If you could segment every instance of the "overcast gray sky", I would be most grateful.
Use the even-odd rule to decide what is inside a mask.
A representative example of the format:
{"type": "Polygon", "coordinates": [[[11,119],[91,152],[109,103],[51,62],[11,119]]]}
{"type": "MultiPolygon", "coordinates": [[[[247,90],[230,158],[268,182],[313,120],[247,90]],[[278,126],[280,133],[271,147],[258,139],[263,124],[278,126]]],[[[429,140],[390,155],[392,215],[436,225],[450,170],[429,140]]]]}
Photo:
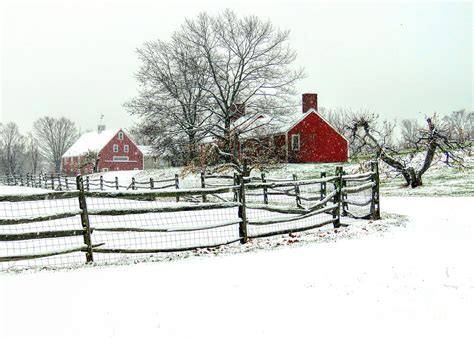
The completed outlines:
{"type": "Polygon", "coordinates": [[[308,76],[297,85],[298,92],[318,92],[320,106],[362,108],[376,112],[385,117],[399,119],[417,117],[433,112],[445,113],[462,108],[473,109],[473,3],[458,3],[400,2],[388,3],[289,1],[211,1],[79,0],[30,0],[0,1],[1,71],[0,122],[14,121],[18,123],[23,131],[31,130],[34,120],[44,115],[65,116],[75,121],[83,129],[96,128],[100,114],[104,114],[107,127],[129,127],[134,119],[127,114],[122,104],[136,94],[137,84],[134,78],[138,65],[135,49],[145,42],[156,39],[167,40],[172,32],[188,17],[193,17],[202,11],[213,13],[229,8],[240,14],[253,14],[272,21],[275,26],[291,30],[291,44],[298,54],[296,66],[304,66],[308,76]]]}

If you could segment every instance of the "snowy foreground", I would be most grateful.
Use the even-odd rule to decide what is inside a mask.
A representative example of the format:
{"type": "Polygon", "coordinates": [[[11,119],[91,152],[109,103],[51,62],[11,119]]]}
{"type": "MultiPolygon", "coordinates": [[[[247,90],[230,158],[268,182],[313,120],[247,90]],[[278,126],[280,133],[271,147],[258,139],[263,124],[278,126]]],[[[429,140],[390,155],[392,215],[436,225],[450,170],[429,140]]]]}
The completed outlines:
{"type": "Polygon", "coordinates": [[[474,337],[472,315],[474,311],[474,227],[472,219],[465,214],[474,204],[474,198],[382,198],[384,212],[407,214],[409,220],[405,225],[367,235],[328,241],[282,246],[274,250],[262,250],[231,255],[207,255],[178,260],[121,266],[0,275],[0,337],[314,337],[349,337],[474,337]]]}

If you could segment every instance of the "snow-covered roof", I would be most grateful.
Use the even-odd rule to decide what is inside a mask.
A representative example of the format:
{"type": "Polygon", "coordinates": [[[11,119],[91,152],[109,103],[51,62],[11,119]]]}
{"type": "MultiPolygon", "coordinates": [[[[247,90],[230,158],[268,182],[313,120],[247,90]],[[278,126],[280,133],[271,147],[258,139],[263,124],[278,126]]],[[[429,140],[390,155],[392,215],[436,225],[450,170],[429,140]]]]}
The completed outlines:
{"type": "Polygon", "coordinates": [[[105,130],[100,133],[94,132],[90,132],[82,134],[78,140],[64,153],[63,157],[75,157],[83,155],[89,151],[94,151],[98,152],[102,150],[107,144],[121,129],[117,128],[118,129],[111,129],[105,130]]]}

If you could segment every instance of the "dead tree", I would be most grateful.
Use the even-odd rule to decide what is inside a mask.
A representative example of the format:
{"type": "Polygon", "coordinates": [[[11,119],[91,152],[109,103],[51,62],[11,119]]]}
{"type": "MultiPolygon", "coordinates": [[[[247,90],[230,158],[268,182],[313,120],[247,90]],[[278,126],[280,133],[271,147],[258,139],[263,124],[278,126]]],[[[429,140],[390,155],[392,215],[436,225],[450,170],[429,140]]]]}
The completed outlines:
{"type": "Polygon", "coordinates": [[[376,123],[376,117],[372,116],[354,116],[347,127],[351,130],[351,140],[357,142],[359,149],[368,149],[374,153],[376,157],[394,169],[403,176],[408,186],[415,188],[423,184],[422,177],[431,166],[438,151],[443,153],[450,157],[452,162],[461,165],[463,164],[463,159],[456,152],[456,150],[463,149],[463,145],[449,137],[449,133],[443,124],[437,122],[436,115],[426,118],[426,128],[419,128],[417,138],[414,142],[414,146],[412,158],[418,153],[424,153],[422,163],[416,168],[412,165],[412,161],[403,157],[400,153],[388,145],[383,137],[379,137],[384,134],[377,130],[376,123]]]}

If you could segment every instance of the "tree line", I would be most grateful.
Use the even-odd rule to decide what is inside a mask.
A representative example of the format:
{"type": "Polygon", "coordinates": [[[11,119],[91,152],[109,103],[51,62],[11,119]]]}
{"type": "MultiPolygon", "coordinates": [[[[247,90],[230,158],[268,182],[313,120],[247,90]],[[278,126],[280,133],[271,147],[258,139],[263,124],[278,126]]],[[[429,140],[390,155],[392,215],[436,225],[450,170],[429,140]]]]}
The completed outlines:
{"type": "Polygon", "coordinates": [[[37,173],[41,171],[58,173],[60,172],[61,158],[68,148],[77,140],[79,133],[77,128],[74,122],[64,117],[56,118],[46,116],[35,121],[33,131],[23,135],[21,134],[17,124],[13,122],[6,123],[4,124],[0,123],[0,170],[1,174],[37,173]]]}

